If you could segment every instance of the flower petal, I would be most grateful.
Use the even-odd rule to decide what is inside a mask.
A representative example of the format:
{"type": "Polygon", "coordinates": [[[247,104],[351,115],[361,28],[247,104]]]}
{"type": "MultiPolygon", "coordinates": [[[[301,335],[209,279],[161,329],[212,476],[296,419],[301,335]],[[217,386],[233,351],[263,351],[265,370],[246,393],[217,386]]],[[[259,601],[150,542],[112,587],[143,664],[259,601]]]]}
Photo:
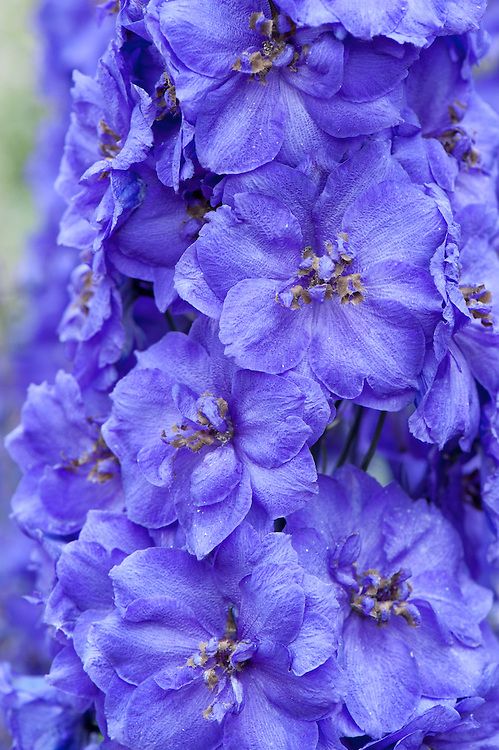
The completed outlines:
{"type": "MultiPolygon", "coordinates": [[[[386,626],[380,626],[372,620],[365,619],[353,613],[349,618],[344,631],[344,664],[349,686],[345,704],[352,717],[362,729],[364,733],[374,738],[378,738],[387,732],[396,730],[408,720],[416,707],[422,692],[418,672],[418,661],[391,620],[386,626]]],[[[401,627],[411,627],[404,622],[401,627]]]]}
{"type": "Polygon", "coordinates": [[[284,118],[283,107],[279,93],[279,81],[277,76],[270,73],[264,83],[247,75],[235,74],[222,85],[207,95],[197,119],[195,140],[198,157],[203,166],[218,174],[246,172],[274,159],[282,144],[284,129],[284,118]]]}
{"type": "Polygon", "coordinates": [[[291,310],[276,301],[276,295],[280,290],[277,282],[267,279],[252,279],[239,282],[227,294],[220,321],[220,339],[225,346],[225,353],[234,358],[237,364],[248,369],[278,374],[294,367],[303,359],[310,341],[312,317],[304,310],[291,310]]]}
{"type": "Polygon", "coordinates": [[[163,690],[150,678],[133,692],[126,713],[125,740],[128,747],[147,748],[151,750],[162,750],[166,747],[179,748],[183,750],[216,750],[220,746],[222,730],[218,722],[205,719],[203,713],[210,703],[210,692],[202,679],[193,682],[177,690],[163,690]]]}

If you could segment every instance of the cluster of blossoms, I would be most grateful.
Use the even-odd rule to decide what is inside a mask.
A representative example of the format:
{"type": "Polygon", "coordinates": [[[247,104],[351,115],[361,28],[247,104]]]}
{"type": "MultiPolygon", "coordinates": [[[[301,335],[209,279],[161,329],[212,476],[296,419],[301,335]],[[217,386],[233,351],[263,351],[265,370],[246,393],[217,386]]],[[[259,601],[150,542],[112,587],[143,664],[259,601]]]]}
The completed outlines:
{"type": "Polygon", "coordinates": [[[12,502],[14,518],[33,544],[31,567],[44,634],[52,636],[36,675],[14,659],[0,668],[0,701],[15,750],[352,750],[370,748],[482,750],[499,747],[499,659],[497,597],[499,590],[499,118],[494,109],[492,55],[475,71],[488,49],[481,0],[108,0],[43,0],[42,17],[55,64],[47,60],[47,89],[62,103],[38,153],[38,189],[47,224],[34,243],[38,274],[31,287],[33,314],[18,367],[31,381],[20,424],[7,438],[7,448],[23,474],[12,502]]]}

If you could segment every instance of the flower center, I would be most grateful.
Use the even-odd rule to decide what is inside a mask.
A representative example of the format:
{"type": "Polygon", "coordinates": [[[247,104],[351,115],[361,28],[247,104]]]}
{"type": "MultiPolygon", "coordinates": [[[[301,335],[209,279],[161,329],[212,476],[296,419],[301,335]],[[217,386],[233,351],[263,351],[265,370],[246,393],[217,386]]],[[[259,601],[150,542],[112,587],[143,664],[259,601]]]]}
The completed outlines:
{"type": "Polygon", "coordinates": [[[155,101],[158,113],[156,117],[157,121],[164,119],[169,114],[178,114],[179,110],[179,103],[177,98],[175,86],[166,72],[164,72],[161,77],[160,81],[156,87],[155,92],[155,101]]]}
{"type": "Polygon", "coordinates": [[[100,143],[99,148],[100,152],[105,159],[112,160],[120,153],[122,147],[121,142],[121,137],[106,123],[104,119],[100,119],[98,126],[100,137],[100,143]]]}
{"type": "Polygon", "coordinates": [[[493,326],[492,312],[491,310],[492,294],[486,289],[484,284],[480,284],[473,286],[461,285],[459,288],[463,296],[467,306],[473,318],[479,321],[484,327],[489,328],[493,326]]]}
{"type": "Polygon", "coordinates": [[[64,464],[64,469],[74,472],[81,468],[88,469],[86,480],[95,483],[102,484],[107,482],[114,478],[117,461],[116,457],[110,450],[100,435],[93,445],[91,450],[83,454],[79,457],[71,460],[64,464]]]}
{"type": "Polygon", "coordinates": [[[296,25],[286,16],[279,14],[273,3],[270,3],[272,11],[272,19],[267,19],[263,12],[253,12],[249,19],[249,27],[264,37],[260,49],[253,51],[247,50],[236,61],[233,66],[233,70],[248,73],[263,81],[268,73],[275,64],[280,67],[287,66],[292,70],[296,70],[296,66],[302,54],[306,52],[305,48],[299,51],[291,39],[296,31],[296,25]]]}
{"type": "Polygon", "coordinates": [[[277,294],[276,299],[285,306],[295,310],[314,301],[323,302],[338,297],[342,304],[360,304],[364,299],[364,289],[360,273],[350,272],[353,257],[348,253],[347,234],[341,233],[334,245],[328,241],[325,246],[325,255],[317,256],[310,247],[306,247],[302,255],[303,260],[300,264],[293,284],[284,291],[277,294]]]}
{"type": "Polygon", "coordinates": [[[204,394],[196,401],[197,411],[194,419],[187,418],[180,425],[174,424],[170,435],[163,431],[161,436],[162,440],[177,449],[186,448],[194,452],[198,452],[207,446],[211,446],[215,444],[224,445],[233,438],[233,428],[227,402],[222,398],[217,398],[210,394],[204,394]]]}
{"type": "Polygon", "coordinates": [[[446,152],[465,164],[470,168],[476,167],[480,161],[480,157],[479,153],[475,147],[473,141],[463,128],[457,126],[448,129],[439,135],[438,139],[442,144],[446,152]]]}
{"type": "Polygon", "coordinates": [[[71,305],[72,309],[81,312],[86,318],[89,314],[90,310],[90,304],[95,294],[94,283],[94,279],[92,270],[88,270],[81,278],[81,286],[77,295],[71,305]]]}
{"type": "Polygon", "coordinates": [[[214,699],[203,712],[204,719],[220,718],[235,705],[240,706],[242,699],[242,693],[237,683],[237,675],[241,672],[256,650],[254,646],[248,642],[237,641],[237,629],[234,611],[230,606],[228,613],[225,632],[223,637],[219,639],[214,637],[208,641],[199,644],[199,650],[187,659],[187,666],[193,669],[199,669],[203,671],[203,680],[210,692],[215,693],[214,699]]]}
{"type": "Polygon", "coordinates": [[[206,221],[206,214],[215,210],[207,197],[203,195],[202,191],[198,189],[186,196],[186,200],[187,206],[186,210],[189,217],[199,221],[201,225],[206,221]]]}
{"type": "Polygon", "coordinates": [[[451,126],[436,137],[441,143],[448,154],[454,156],[457,160],[462,162],[469,168],[476,167],[480,161],[480,155],[475,146],[475,142],[472,136],[460,125],[464,112],[459,111],[458,107],[463,107],[462,103],[456,103],[456,106],[452,105],[448,108],[451,122],[451,126]]]}
{"type": "Polygon", "coordinates": [[[356,575],[357,589],[351,590],[351,608],[359,614],[373,619],[380,624],[388,622],[392,615],[401,615],[409,625],[415,626],[420,624],[421,618],[419,611],[415,605],[408,601],[413,588],[409,582],[410,571],[400,570],[389,577],[383,577],[376,569],[371,569],[356,575]]]}

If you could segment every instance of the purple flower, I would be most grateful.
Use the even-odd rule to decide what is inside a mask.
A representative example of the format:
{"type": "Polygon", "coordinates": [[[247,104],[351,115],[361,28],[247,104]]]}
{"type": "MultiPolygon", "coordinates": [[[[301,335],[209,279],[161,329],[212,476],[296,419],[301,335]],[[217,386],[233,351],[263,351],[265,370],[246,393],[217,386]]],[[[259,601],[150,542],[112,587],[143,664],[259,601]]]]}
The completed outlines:
{"type": "Polygon", "coordinates": [[[47,382],[30,387],[20,426],[7,437],[8,449],[23,473],[12,507],[30,548],[4,534],[0,640],[13,669],[0,665],[0,705],[15,750],[447,750],[499,750],[498,642],[499,480],[499,189],[499,119],[477,93],[474,70],[487,49],[479,24],[486,0],[39,0],[45,54],[42,86],[56,115],[42,131],[30,174],[37,209],[45,217],[24,265],[29,314],[9,338],[17,340],[17,389],[27,377],[47,382]],[[16,620],[24,626],[11,641],[16,620]]]}
{"type": "Polygon", "coordinates": [[[477,2],[473,0],[387,0],[380,0],[375,3],[367,3],[362,0],[306,0],[279,0],[279,6],[297,22],[314,26],[329,23],[339,22],[352,34],[361,38],[368,39],[378,35],[388,36],[399,41],[407,41],[423,46],[439,34],[462,34],[467,31],[477,28],[485,9],[485,1],[477,2]]]}
{"type": "Polygon", "coordinates": [[[101,743],[99,739],[100,732],[91,715],[85,715],[71,698],[63,693],[49,686],[43,677],[13,677],[6,665],[1,665],[0,670],[0,707],[5,715],[12,740],[12,750],[33,750],[37,748],[45,750],[97,750],[119,750],[119,746],[114,743],[101,743]]]}
{"type": "Polygon", "coordinates": [[[339,657],[349,680],[344,705],[362,733],[375,738],[397,729],[413,717],[421,699],[442,700],[475,695],[488,657],[481,627],[491,605],[491,592],[475,584],[464,567],[462,547],[458,535],[437,509],[423,501],[412,502],[395,484],[384,488],[357,469],[347,467],[337,472],[334,479],[321,476],[319,497],[289,519],[287,526],[302,563],[310,572],[330,581],[342,606],[344,623],[339,657]]]}
{"type": "Polygon", "coordinates": [[[467,131],[462,122],[471,93],[469,50],[460,39],[453,37],[439,39],[421,53],[420,57],[411,67],[406,83],[407,101],[412,113],[394,138],[394,154],[415,182],[421,184],[434,182],[448,192],[451,200],[455,197],[454,192],[460,169],[468,172],[478,165],[478,155],[473,139],[474,128],[467,131]],[[439,71],[438,76],[433,75],[435,70],[439,71]]]}
{"type": "Polygon", "coordinates": [[[204,193],[205,186],[197,178],[185,185],[181,193],[176,193],[172,187],[163,185],[151,164],[136,169],[134,178],[140,194],[139,202],[120,226],[113,228],[104,244],[106,253],[118,270],[128,277],[153,282],[155,302],[163,313],[176,298],[173,282],[175,265],[189,245],[196,239],[210,207],[204,193]]]}
{"type": "Polygon", "coordinates": [[[300,750],[317,746],[317,720],[329,713],[338,697],[341,678],[333,657],[337,645],[335,627],[337,605],[327,586],[303,571],[287,537],[281,534],[269,534],[260,542],[254,530],[246,524],[219,547],[213,561],[198,561],[181,550],[157,548],[134,553],[111,572],[115,593],[116,610],[90,630],[85,670],[106,694],[106,706],[111,736],[129,748],[146,747],[150,750],[171,746],[192,750],[225,748],[247,750],[300,750]]]}
{"type": "Polygon", "coordinates": [[[295,21],[301,25],[320,26],[321,24],[340,23],[354,36],[365,39],[370,39],[375,36],[389,36],[397,27],[407,13],[408,3],[403,0],[381,0],[373,4],[368,4],[360,0],[354,0],[350,3],[343,0],[279,0],[279,6],[295,21]]]}
{"type": "Polygon", "coordinates": [[[195,145],[200,164],[218,173],[239,173],[248,171],[278,158],[294,165],[300,163],[305,153],[320,151],[331,154],[344,148],[334,140],[375,133],[402,121],[402,82],[416,53],[413,48],[380,38],[369,44],[336,33],[328,28],[298,30],[288,17],[279,13],[276,4],[263,0],[243,0],[237,3],[227,0],[153,0],[146,10],[146,20],[154,41],[163,54],[185,117],[195,128],[195,145]]]}
{"type": "Polygon", "coordinates": [[[477,434],[480,417],[480,407],[477,383],[493,398],[499,389],[499,337],[497,323],[499,319],[499,258],[488,237],[472,233],[459,254],[454,244],[447,248],[445,262],[447,268],[445,278],[437,281],[446,303],[444,318],[435,333],[433,352],[425,364],[422,380],[423,387],[416,411],[409,420],[411,431],[420,440],[436,443],[441,448],[451,439],[459,437],[464,449],[469,449],[477,434]]]}
{"type": "Polygon", "coordinates": [[[131,73],[117,43],[112,42],[100,62],[95,79],[75,72],[73,95],[73,117],[66,139],[65,151],[58,182],[58,190],[69,205],[61,222],[60,242],[86,251],[113,230],[141,201],[141,187],[131,168],[145,160],[153,144],[152,124],[156,115],[155,104],[145,90],[131,82],[131,73]]]}
{"type": "Polygon", "coordinates": [[[179,129],[175,91],[154,53],[154,48],[135,39],[121,48],[112,43],[101,61],[95,79],[79,75],[75,76],[73,118],[66,140],[65,153],[58,182],[59,190],[69,204],[61,224],[60,241],[84,250],[105,248],[106,255],[124,275],[153,283],[157,305],[163,312],[175,298],[173,286],[173,269],[181,254],[196,237],[202,222],[203,195],[199,182],[180,193],[174,192],[173,183],[178,187],[179,129]],[[134,83],[137,76],[148,91],[134,83]],[[153,139],[156,149],[153,155],[153,139]],[[145,68],[147,79],[142,74],[145,68]]]}
{"type": "Polygon", "coordinates": [[[132,520],[149,528],[158,528],[170,524],[177,518],[186,535],[188,549],[199,557],[207,554],[239,525],[253,507],[255,518],[274,519],[301,507],[316,491],[316,469],[308,447],[322,432],[329,417],[329,409],[320,389],[310,379],[295,375],[284,377],[240,370],[224,357],[213,329],[206,321],[198,320],[189,336],[172,332],[148,350],[138,354],[138,366],[119,382],[112,395],[113,411],[103,429],[106,441],[121,462],[128,515],[132,520]]]}
{"type": "Polygon", "coordinates": [[[470,38],[451,37],[439,39],[421,53],[420,59],[412,65],[406,83],[407,100],[412,112],[394,139],[394,153],[416,183],[435,182],[447,191],[457,221],[465,227],[473,222],[473,230],[480,234],[495,221],[497,214],[497,198],[495,194],[495,185],[497,169],[497,151],[499,144],[499,118],[476,93],[472,76],[472,67],[477,61],[477,50],[470,38]],[[439,71],[438,77],[433,74],[435,70],[439,71]]]}
{"type": "Polygon", "coordinates": [[[454,708],[441,706],[431,708],[410,722],[406,726],[376,742],[366,744],[366,750],[383,750],[393,747],[397,750],[425,750],[430,747],[436,750],[444,750],[450,747],[454,750],[480,750],[497,748],[499,741],[499,673],[497,665],[492,665],[487,670],[480,688],[480,695],[458,701],[454,708]]]}
{"type": "Polygon", "coordinates": [[[105,716],[102,696],[83,670],[80,657],[84,655],[89,627],[98,620],[106,617],[113,608],[113,591],[109,573],[112,568],[120,563],[132,552],[152,546],[153,542],[146,530],[131,523],[124,514],[100,511],[90,511],[78,540],[66,544],[57,561],[55,571],[55,582],[46,603],[44,616],[45,622],[55,629],[63,646],[53,660],[48,680],[51,685],[78,700],[86,709],[95,704],[101,717],[105,716]]]}
{"type": "Polygon", "coordinates": [[[84,523],[89,510],[93,508],[120,508],[123,504],[119,464],[105,442],[100,429],[104,415],[90,413],[84,403],[78,384],[71,375],[59,371],[53,385],[30,386],[27,400],[22,411],[22,423],[7,437],[7,447],[13,459],[18,463],[24,474],[13,499],[14,514],[21,526],[32,534],[40,530],[48,534],[66,536],[78,531],[84,523]]]}
{"type": "Polygon", "coordinates": [[[81,387],[99,387],[103,389],[110,386],[115,375],[113,366],[122,354],[125,341],[125,333],[122,321],[122,301],[115,280],[107,268],[101,253],[94,256],[92,263],[82,263],[75,268],[71,276],[70,303],[66,309],[59,326],[59,335],[61,342],[67,344],[73,364],[73,375],[78,381],[81,387]]]}
{"type": "Polygon", "coordinates": [[[331,173],[322,191],[301,172],[282,165],[270,165],[247,177],[228,180],[224,196],[225,205],[209,216],[209,221],[177,266],[176,285],[180,295],[208,316],[220,319],[220,338],[228,355],[241,367],[278,374],[301,365],[339,398],[359,398],[374,406],[397,408],[412,397],[423,363],[427,341],[431,340],[441,312],[441,301],[429,272],[431,259],[445,235],[445,224],[434,200],[407,182],[407,177],[380,142],[367,145],[331,173]]]}
{"type": "Polygon", "coordinates": [[[112,588],[108,572],[133,552],[153,545],[152,539],[146,530],[130,522],[124,514],[105,511],[90,511],[78,539],[65,546],[56,564],[56,582],[47,601],[44,618],[46,622],[68,637],[72,637],[77,623],[81,615],[90,611],[93,615],[111,610],[113,605],[112,588]]]}
{"type": "MultiPolygon", "coordinates": [[[[36,548],[32,540],[28,539],[10,520],[6,519],[0,523],[0,544],[2,551],[2,564],[0,568],[0,664],[5,661],[15,664],[16,670],[24,672],[41,673],[46,670],[50,656],[50,646],[46,631],[41,622],[41,604],[32,597],[33,590],[38,584],[34,570],[33,554],[36,548]]],[[[0,729],[0,747],[1,745],[1,727],[0,729]]]]}
{"type": "MultiPolygon", "coordinates": [[[[497,537],[499,530],[499,393],[495,399],[488,404],[484,410],[482,436],[483,455],[481,477],[481,496],[488,516],[497,537]]],[[[499,547],[495,541],[495,553],[491,556],[494,562],[499,558],[499,547]]]]}

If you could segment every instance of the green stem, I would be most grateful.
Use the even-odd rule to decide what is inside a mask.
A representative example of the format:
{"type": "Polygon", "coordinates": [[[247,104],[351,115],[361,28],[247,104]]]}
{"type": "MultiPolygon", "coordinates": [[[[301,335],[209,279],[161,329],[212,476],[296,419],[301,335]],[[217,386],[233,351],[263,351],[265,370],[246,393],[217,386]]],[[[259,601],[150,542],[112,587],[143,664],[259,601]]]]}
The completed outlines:
{"type": "Polygon", "coordinates": [[[363,471],[367,471],[377,449],[377,447],[383,428],[387,413],[386,411],[381,411],[378,418],[376,426],[371,443],[368,450],[363,459],[361,464],[361,468],[363,471]]]}
{"type": "Polygon", "coordinates": [[[335,468],[337,469],[345,463],[350,453],[350,451],[357,437],[360,427],[364,411],[362,407],[357,407],[357,412],[349,432],[348,436],[335,468]]]}

